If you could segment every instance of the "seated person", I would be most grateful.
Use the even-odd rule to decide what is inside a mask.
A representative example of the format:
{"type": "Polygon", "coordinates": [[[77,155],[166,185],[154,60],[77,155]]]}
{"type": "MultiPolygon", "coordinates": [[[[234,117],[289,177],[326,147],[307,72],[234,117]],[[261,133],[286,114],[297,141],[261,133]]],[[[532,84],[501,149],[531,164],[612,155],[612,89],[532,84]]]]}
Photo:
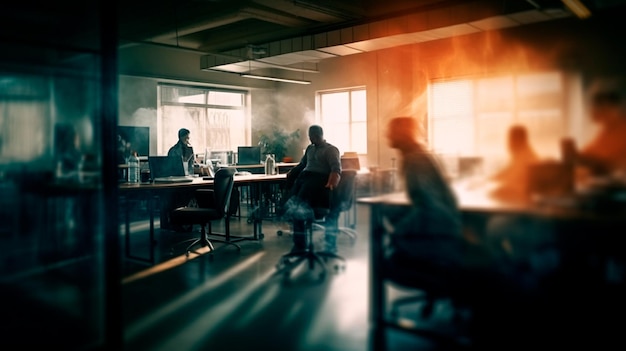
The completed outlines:
{"type": "MultiPolygon", "coordinates": [[[[162,196],[161,201],[160,228],[173,230],[181,232],[187,232],[192,230],[192,226],[183,226],[170,223],[170,213],[176,208],[188,205],[193,198],[195,193],[192,189],[186,189],[169,193],[162,196]]],[[[193,168],[195,161],[195,155],[192,147],[190,143],[190,131],[185,128],[181,128],[178,132],[178,141],[168,151],[167,156],[174,157],[179,157],[184,165],[186,172],[193,176],[193,168]]]]}
{"type": "MultiPolygon", "coordinates": [[[[298,250],[307,248],[305,232],[305,221],[313,219],[315,215],[313,208],[329,208],[330,190],[335,188],[339,183],[341,171],[340,153],[337,147],[330,144],[324,139],[322,126],[314,125],[309,127],[308,133],[311,144],[307,146],[305,153],[300,162],[287,173],[288,190],[289,194],[287,200],[283,206],[282,213],[283,219],[293,221],[293,231],[294,249],[298,250]]],[[[334,250],[334,243],[337,233],[331,228],[336,227],[336,223],[330,223],[326,229],[327,249],[334,250]]]]}
{"type": "Polygon", "coordinates": [[[527,129],[521,125],[514,125],[509,129],[508,136],[508,142],[509,160],[507,165],[492,176],[491,180],[497,183],[497,187],[491,192],[491,196],[501,200],[516,202],[526,202],[528,194],[528,177],[529,167],[533,164],[539,161],[538,155],[529,143],[527,129]]]}
{"type": "Polygon", "coordinates": [[[591,88],[592,99],[591,104],[591,119],[599,126],[599,130],[589,143],[582,147],[575,157],[577,165],[587,170],[593,176],[609,175],[626,171],[626,84],[623,78],[599,79],[591,88]]]}
{"type": "Polygon", "coordinates": [[[400,162],[399,173],[412,205],[407,212],[397,213],[388,213],[388,221],[391,241],[389,249],[390,261],[394,264],[405,266],[411,262],[428,262],[443,259],[456,265],[460,265],[462,256],[459,243],[463,241],[461,216],[455,195],[434,158],[419,141],[418,121],[411,117],[398,117],[391,120],[388,125],[387,136],[390,147],[398,150],[400,154],[400,162]]]}
{"type": "MultiPolygon", "coordinates": [[[[523,216],[511,214],[494,215],[488,219],[484,241],[490,252],[504,262],[508,262],[519,267],[526,266],[530,274],[544,274],[553,270],[558,260],[558,252],[546,249],[554,242],[550,223],[523,216]]],[[[490,178],[496,183],[496,187],[489,195],[495,198],[507,202],[524,203],[529,201],[529,174],[531,165],[539,165],[539,157],[529,142],[527,129],[521,125],[514,125],[509,128],[508,137],[508,149],[510,157],[507,165],[490,178]]]]}

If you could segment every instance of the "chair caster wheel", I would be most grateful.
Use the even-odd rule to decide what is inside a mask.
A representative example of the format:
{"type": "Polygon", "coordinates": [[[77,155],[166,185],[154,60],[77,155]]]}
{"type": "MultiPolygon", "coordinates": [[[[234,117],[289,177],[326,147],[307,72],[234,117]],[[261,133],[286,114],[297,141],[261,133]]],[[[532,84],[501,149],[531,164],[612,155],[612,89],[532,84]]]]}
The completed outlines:
{"type": "Polygon", "coordinates": [[[283,231],[282,230],[278,230],[276,234],[279,236],[282,236],[283,235],[283,231]]]}
{"type": "Polygon", "coordinates": [[[259,234],[259,239],[263,239],[264,238],[264,234],[262,233],[259,234]]]}

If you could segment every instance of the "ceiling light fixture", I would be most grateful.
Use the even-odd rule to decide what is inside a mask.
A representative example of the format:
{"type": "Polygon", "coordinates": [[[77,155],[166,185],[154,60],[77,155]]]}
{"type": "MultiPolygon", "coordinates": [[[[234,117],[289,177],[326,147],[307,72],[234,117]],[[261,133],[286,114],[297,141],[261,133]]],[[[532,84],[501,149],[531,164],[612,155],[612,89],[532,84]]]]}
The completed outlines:
{"type": "Polygon", "coordinates": [[[252,74],[246,73],[248,74],[241,74],[241,77],[256,79],[273,81],[290,83],[301,84],[311,84],[311,81],[292,79],[283,78],[267,76],[264,76],[252,74]]]}
{"type": "Polygon", "coordinates": [[[270,67],[277,68],[282,70],[286,70],[298,72],[309,73],[318,73],[320,72],[316,69],[299,68],[295,67],[288,66],[276,64],[269,62],[264,61],[260,59],[255,59],[257,60],[250,60],[256,62],[257,62],[270,67]]]}

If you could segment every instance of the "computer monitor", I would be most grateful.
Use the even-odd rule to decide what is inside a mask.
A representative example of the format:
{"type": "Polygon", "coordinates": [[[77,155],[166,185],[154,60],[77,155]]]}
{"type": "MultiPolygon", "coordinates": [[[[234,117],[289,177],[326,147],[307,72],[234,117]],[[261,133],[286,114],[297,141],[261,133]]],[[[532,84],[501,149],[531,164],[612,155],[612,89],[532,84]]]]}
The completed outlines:
{"type": "Polygon", "coordinates": [[[257,165],[261,163],[261,146],[238,146],[238,155],[237,165],[257,165]]]}
{"type": "Polygon", "coordinates": [[[159,178],[175,176],[185,176],[185,173],[183,163],[180,157],[162,156],[149,156],[148,159],[151,177],[152,179],[159,178]]]}

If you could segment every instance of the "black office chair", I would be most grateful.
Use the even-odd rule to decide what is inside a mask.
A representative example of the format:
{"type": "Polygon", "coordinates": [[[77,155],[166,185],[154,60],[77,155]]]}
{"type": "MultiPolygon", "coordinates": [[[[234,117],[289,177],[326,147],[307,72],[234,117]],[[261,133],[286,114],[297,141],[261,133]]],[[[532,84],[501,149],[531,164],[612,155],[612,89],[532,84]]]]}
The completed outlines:
{"type": "Polygon", "coordinates": [[[337,221],[342,213],[344,214],[344,225],[338,227],[339,234],[343,234],[349,237],[352,240],[353,244],[357,237],[357,233],[355,229],[356,225],[356,214],[354,206],[356,191],[356,180],[357,170],[343,170],[341,174],[341,179],[336,189],[333,190],[331,194],[331,210],[337,221]]]}
{"type": "MultiPolygon", "coordinates": [[[[338,227],[338,233],[343,234],[349,237],[353,244],[357,237],[357,233],[355,229],[356,225],[356,214],[354,206],[356,194],[356,180],[357,170],[343,170],[341,174],[341,178],[337,187],[330,194],[331,198],[330,203],[330,208],[326,210],[322,209],[317,209],[320,220],[314,220],[311,224],[313,231],[322,231],[326,230],[325,221],[329,216],[334,216],[337,221],[342,213],[344,213],[344,225],[338,227]]],[[[284,234],[293,234],[292,231],[278,230],[276,235],[281,236],[284,234]]]]}
{"type": "MultiPolygon", "coordinates": [[[[444,253],[439,257],[439,250],[433,250],[433,255],[422,260],[401,258],[401,255],[386,256],[387,249],[383,247],[379,252],[378,279],[372,283],[378,293],[374,294],[373,315],[380,317],[374,319],[373,340],[373,351],[386,351],[386,330],[391,329],[418,336],[432,341],[446,349],[461,349],[468,344],[464,335],[458,331],[464,316],[465,302],[471,299],[471,294],[466,288],[466,281],[462,267],[448,259],[444,253]],[[435,307],[439,301],[451,301],[454,309],[454,316],[445,328],[432,328],[435,307]]],[[[448,245],[461,245],[460,239],[441,237],[442,248],[448,245]]],[[[424,237],[424,244],[437,248],[440,237],[424,237]]],[[[381,242],[389,242],[389,240],[381,238],[381,242]]]]}
{"type": "Polygon", "coordinates": [[[230,213],[230,202],[234,184],[234,178],[235,168],[221,168],[215,173],[213,189],[198,189],[195,193],[198,207],[181,207],[174,210],[171,214],[171,221],[176,224],[186,225],[193,224],[197,224],[201,225],[201,234],[199,238],[193,238],[175,244],[172,250],[177,245],[191,241],[186,250],[186,256],[188,257],[190,252],[196,252],[191,249],[199,243],[202,247],[207,246],[211,249],[210,253],[214,253],[215,251],[212,241],[224,243],[235,247],[240,251],[240,246],[235,243],[230,237],[229,225],[230,213]],[[220,220],[224,220],[225,230],[225,240],[216,239],[209,240],[209,235],[212,235],[211,222],[220,220]]]}
{"type": "MultiPolygon", "coordinates": [[[[354,184],[356,176],[356,170],[347,170],[342,172],[341,178],[337,187],[328,193],[329,198],[328,203],[328,207],[313,208],[309,217],[302,219],[304,222],[304,229],[306,240],[306,248],[301,250],[292,251],[282,256],[277,266],[277,270],[276,274],[284,274],[287,278],[295,268],[299,266],[303,261],[307,261],[310,269],[314,269],[316,263],[322,266],[320,278],[324,277],[326,273],[326,264],[330,259],[336,263],[333,267],[335,271],[339,271],[345,268],[345,258],[331,251],[319,251],[314,248],[313,232],[316,230],[336,230],[340,233],[344,233],[352,238],[356,238],[356,231],[348,227],[327,228],[327,225],[332,222],[335,226],[341,212],[348,210],[352,207],[354,192],[354,184]]],[[[276,234],[281,235],[284,233],[280,231],[276,234]]]]}

